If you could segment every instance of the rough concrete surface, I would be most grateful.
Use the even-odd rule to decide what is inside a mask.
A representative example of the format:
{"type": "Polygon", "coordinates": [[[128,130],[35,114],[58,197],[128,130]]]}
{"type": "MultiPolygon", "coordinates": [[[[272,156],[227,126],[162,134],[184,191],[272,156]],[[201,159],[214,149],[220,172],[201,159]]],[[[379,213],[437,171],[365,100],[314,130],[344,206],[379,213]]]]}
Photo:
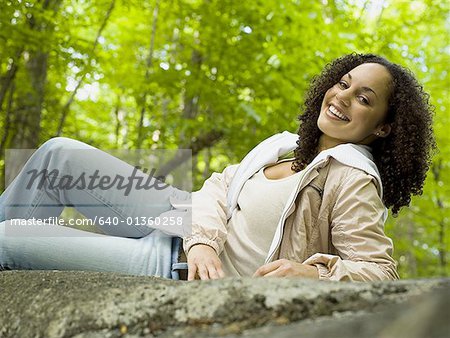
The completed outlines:
{"type": "Polygon", "coordinates": [[[130,276],[110,273],[47,271],[2,271],[0,275],[0,337],[154,337],[344,337],[406,337],[410,338],[429,337],[449,337],[449,322],[447,313],[450,297],[450,279],[409,280],[392,282],[354,283],[321,282],[308,280],[268,278],[251,278],[185,282],[168,280],[152,277],[130,276]]]}

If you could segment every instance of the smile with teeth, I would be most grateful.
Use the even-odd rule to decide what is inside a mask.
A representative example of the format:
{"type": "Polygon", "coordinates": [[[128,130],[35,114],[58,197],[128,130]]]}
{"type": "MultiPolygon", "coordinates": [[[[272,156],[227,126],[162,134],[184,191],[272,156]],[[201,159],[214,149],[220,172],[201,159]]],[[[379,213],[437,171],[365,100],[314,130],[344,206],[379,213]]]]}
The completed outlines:
{"type": "Polygon", "coordinates": [[[330,105],[329,108],[329,112],[333,114],[335,116],[344,121],[350,121],[350,119],[348,118],[343,114],[337,110],[334,106],[330,105]]]}

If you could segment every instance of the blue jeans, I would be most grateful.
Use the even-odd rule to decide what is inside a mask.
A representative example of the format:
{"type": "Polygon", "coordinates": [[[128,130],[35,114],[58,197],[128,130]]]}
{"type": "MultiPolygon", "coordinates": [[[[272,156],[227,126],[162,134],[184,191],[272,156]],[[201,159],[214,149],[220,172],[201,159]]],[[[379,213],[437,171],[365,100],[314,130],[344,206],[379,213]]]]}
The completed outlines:
{"type": "Polygon", "coordinates": [[[131,189],[126,194],[116,186],[105,189],[95,185],[64,189],[64,184],[58,184],[68,177],[77,178],[95,173],[99,177],[130,177],[132,172],[148,182],[155,183],[156,179],[147,175],[115,157],[84,143],[69,138],[57,137],[46,142],[33,154],[19,174],[0,197],[0,269],[39,269],[107,271],[138,275],[150,275],[178,279],[178,269],[185,269],[187,265],[178,263],[178,256],[181,246],[181,238],[160,229],[151,228],[144,222],[134,221],[138,219],[156,217],[172,209],[171,200],[186,201],[190,199],[190,193],[168,185],[162,189],[131,189]],[[88,219],[96,220],[100,218],[114,220],[116,224],[96,222],[104,234],[98,234],[58,225],[12,225],[13,221],[18,219],[31,220],[42,220],[59,217],[65,206],[73,206],[88,219]],[[37,173],[45,172],[50,173],[45,180],[30,179],[33,171],[37,173]],[[53,178],[53,184],[49,183],[53,178]]]}

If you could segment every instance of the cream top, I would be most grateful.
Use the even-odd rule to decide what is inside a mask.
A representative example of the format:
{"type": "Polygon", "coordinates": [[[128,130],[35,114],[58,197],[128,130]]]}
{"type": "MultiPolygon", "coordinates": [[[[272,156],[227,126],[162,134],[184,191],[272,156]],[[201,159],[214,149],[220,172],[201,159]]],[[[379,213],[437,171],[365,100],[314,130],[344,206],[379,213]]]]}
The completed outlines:
{"type": "Polygon", "coordinates": [[[292,192],[297,186],[301,177],[300,172],[281,179],[269,179],[264,175],[264,166],[245,183],[239,196],[237,210],[228,222],[228,235],[222,252],[220,256],[226,276],[250,276],[264,263],[272,241],[276,228],[289,197],[292,192]]]}

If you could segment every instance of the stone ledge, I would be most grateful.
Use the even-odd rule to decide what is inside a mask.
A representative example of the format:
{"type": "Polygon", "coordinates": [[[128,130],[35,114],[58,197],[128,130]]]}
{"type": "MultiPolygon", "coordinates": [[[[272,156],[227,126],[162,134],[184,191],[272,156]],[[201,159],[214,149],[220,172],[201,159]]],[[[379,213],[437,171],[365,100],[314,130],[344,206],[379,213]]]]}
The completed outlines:
{"type": "MultiPolygon", "coordinates": [[[[392,282],[353,283],[320,282],[311,280],[250,278],[209,281],[178,282],[154,277],[132,276],[109,273],[70,271],[2,271],[0,275],[0,287],[2,298],[0,305],[0,337],[114,337],[161,336],[204,337],[232,335],[261,337],[257,330],[272,330],[278,334],[281,328],[288,330],[293,325],[313,325],[311,321],[348,318],[352,316],[377,314],[386,312],[396,304],[407,303],[436,290],[449,289],[450,279],[409,280],[392,282]]],[[[295,329],[296,337],[303,336],[295,329]]]]}

